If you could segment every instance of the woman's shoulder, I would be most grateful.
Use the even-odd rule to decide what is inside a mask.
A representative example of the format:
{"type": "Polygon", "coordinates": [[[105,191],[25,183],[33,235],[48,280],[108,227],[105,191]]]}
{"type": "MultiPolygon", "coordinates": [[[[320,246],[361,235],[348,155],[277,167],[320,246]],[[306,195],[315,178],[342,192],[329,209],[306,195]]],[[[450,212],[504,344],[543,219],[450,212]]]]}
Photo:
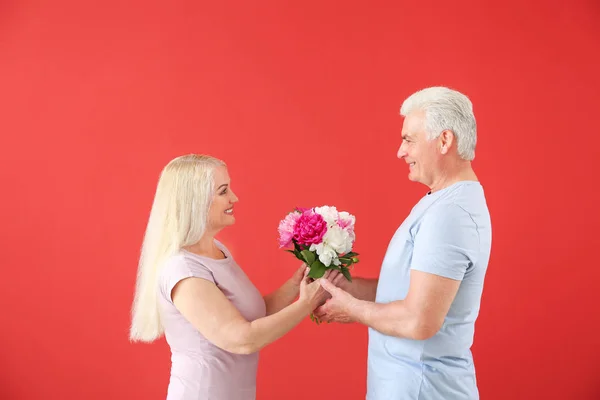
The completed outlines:
{"type": "Polygon", "coordinates": [[[172,275],[178,275],[182,273],[187,273],[194,276],[194,272],[212,272],[212,268],[210,267],[210,263],[206,262],[199,257],[191,253],[184,250],[181,250],[172,255],[165,261],[164,268],[162,268],[161,275],[165,277],[172,275]]]}
{"type": "Polygon", "coordinates": [[[182,250],[170,256],[165,262],[164,266],[160,272],[159,281],[171,288],[177,282],[183,279],[191,277],[196,277],[205,279],[214,282],[215,280],[212,269],[209,263],[206,263],[194,256],[194,254],[182,250]]]}

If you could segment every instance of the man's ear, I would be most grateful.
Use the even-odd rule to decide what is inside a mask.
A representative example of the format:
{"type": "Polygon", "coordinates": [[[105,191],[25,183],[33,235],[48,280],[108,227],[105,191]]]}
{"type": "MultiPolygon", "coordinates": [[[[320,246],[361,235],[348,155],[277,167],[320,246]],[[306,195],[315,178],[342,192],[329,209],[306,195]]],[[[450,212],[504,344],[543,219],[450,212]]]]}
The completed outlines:
{"type": "Polygon", "coordinates": [[[454,133],[450,130],[444,130],[440,135],[440,150],[442,154],[446,154],[449,150],[454,144],[455,138],[454,133]]]}

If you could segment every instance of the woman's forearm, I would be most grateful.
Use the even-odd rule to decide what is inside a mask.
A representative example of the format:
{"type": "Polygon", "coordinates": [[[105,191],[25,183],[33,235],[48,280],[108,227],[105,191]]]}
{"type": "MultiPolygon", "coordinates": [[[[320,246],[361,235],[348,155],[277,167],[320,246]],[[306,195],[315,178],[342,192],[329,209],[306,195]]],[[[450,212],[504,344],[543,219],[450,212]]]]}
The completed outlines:
{"type": "Polygon", "coordinates": [[[280,287],[273,292],[265,296],[264,295],[264,299],[266,307],[267,315],[271,315],[278,312],[291,304],[297,297],[299,293],[299,286],[288,280],[280,287]]]}
{"type": "Polygon", "coordinates": [[[236,349],[238,353],[245,354],[250,354],[259,351],[265,346],[273,342],[283,336],[301,322],[312,310],[312,306],[307,301],[298,300],[292,304],[273,314],[253,321],[246,325],[240,335],[240,339],[241,345],[236,349]]]}

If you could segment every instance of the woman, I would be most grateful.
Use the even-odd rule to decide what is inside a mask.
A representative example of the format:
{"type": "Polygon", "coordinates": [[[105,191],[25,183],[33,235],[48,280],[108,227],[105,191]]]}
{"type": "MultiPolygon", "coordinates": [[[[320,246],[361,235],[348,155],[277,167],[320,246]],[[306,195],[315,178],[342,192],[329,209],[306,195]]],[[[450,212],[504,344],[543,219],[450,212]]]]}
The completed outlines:
{"type": "MultiPolygon", "coordinates": [[[[317,281],[310,283],[304,266],[288,281],[272,294],[263,298],[224,245],[215,239],[215,235],[222,229],[235,223],[234,206],[238,199],[232,190],[226,166],[222,161],[203,155],[187,155],[172,160],[164,169],[159,180],[142,248],[132,312],[131,340],[152,342],[164,333],[172,353],[172,367],[167,399],[198,399],[237,400],[255,399],[258,350],[286,334],[326,299],[327,294],[317,281]]],[[[325,277],[336,283],[342,275],[336,273],[325,277]]]]}

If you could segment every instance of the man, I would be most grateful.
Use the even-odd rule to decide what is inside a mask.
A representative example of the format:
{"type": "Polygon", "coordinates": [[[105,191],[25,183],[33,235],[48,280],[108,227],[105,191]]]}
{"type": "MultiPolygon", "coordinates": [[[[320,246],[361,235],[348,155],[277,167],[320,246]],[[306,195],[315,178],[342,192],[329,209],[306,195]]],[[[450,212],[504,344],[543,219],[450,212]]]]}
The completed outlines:
{"type": "Polygon", "coordinates": [[[430,190],[417,204],[393,236],[386,253],[378,280],[356,279],[352,282],[342,281],[338,287],[323,279],[320,283],[333,297],[315,312],[318,318],[331,322],[358,322],[369,326],[367,400],[447,399],[479,399],[471,348],[491,247],[491,222],[483,190],[472,168],[476,141],[476,124],[470,100],[459,92],[441,87],[433,87],[416,92],[404,101],[399,114],[405,117],[398,157],[408,164],[409,180],[425,184],[430,190]]]}

